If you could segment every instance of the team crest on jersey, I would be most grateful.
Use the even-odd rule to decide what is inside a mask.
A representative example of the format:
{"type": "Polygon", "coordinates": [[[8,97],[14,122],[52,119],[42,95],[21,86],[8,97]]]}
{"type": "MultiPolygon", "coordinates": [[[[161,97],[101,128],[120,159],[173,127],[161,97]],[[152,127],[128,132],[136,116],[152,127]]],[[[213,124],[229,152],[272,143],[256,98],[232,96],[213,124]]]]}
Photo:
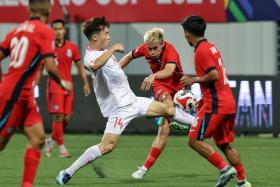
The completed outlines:
{"type": "Polygon", "coordinates": [[[67,49],[67,57],[71,58],[72,57],[72,53],[71,49],[67,49]]]}
{"type": "Polygon", "coordinates": [[[59,106],[58,105],[54,105],[54,110],[59,110],[59,106]]]}

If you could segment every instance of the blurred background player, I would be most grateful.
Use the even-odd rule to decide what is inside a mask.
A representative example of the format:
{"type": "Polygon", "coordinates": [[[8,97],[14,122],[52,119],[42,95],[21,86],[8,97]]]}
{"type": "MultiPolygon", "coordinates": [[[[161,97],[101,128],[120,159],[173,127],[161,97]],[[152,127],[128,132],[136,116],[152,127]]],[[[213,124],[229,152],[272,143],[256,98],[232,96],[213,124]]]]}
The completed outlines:
{"type": "MultiPolygon", "coordinates": [[[[24,187],[32,187],[34,181],[39,163],[40,157],[40,150],[44,144],[44,131],[42,121],[34,96],[33,85],[35,74],[38,70],[41,63],[44,63],[46,70],[50,75],[63,89],[70,90],[71,88],[71,84],[62,80],[57,69],[54,64],[54,35],[51,29],[49,29],[45,23],[47,22],[51,8],[50,0],[29,0],[29,5],[28,7],[30,15],[29,19],[24,22],[7,34],[4,40],[0,45],[0,60],[3,60],[5,57],[10,56],[10,63],[8,71],[5,75],[0,85],[0,150],[4,149],[12,135],[15,131],[17,127],[22,127],[24,133],[28,140],[28,142],[24,158],[24,168],[21,186],[24,187]]],[[[0,71],[0,77],[2,77],[2,71],[0,71]]]]}
{"type": "MultiPolygon", "coordinates": [[[[173,45],[168,42],[164,40],[164,30],[160,28],[154,28],[147,31],[144,36],[144,43],[137,47],[137,48],[130,52],[120,60],[120,66],[123,68],[127,66],[132,60],[141,57],[145,57],[152,71],[152,74],[145,78],[141,85],[141,89],[146,92],[152,87],[153,93],[156,100],[166,103],[170,106],[174,106],[173,97],[176,93],[178,91],[184,87],[180,82],[180,78],[183,76],[183,72],[181,63],[179,55],[173,45]]],[[[159,127],[157,136],[154,141],[151,148],[144,165],[131,175],[136,179],[140,179],[144,177],[144,176],[156,161],[160,155],[166,145],[168,136],[170,132],[170,122],[168,119],[164,119],[161,123],[159,127]]]]}
{"type": "MultiPolygon", "coordinates": [[[[68,92],[62,89],[56,82],[51,79],[48,79],[47,88],[47,94],[48,112],[53,115],[52,132],[50,137],[46,140],[46,147],[44,151],[48,157],[51,156],[54,144],[57,143],[59,150],[59,157],[70,157],[70,155],[64,144],[64,131],[65,127],[69,124],[71,116],[73,109],[73,105],[74,91],[72,90],[68,92]]],[[[80,59],[80,53],[77,47],[74,43],[70,41],[65,39],[65,35],[66,31],[64,21],[60,19],[57,19],[51,22],[51,27],[54,32],[55,36],[55,62],[57,66],[62,78],[68,81],[72,82],[72,77],[71,72],[73,61],[77,68],[80,77],[83,83],[83,90],[86,97],[90,94],[90,90],[88,82],[86,75],[84,71],[84,67],[80,59]]]]}
{"type": "Polygon", "coordinates": [[[235,99],[232,93],[226,73],[220,51],[215,45],[209,42],[203,37],[206,29],[206,23],[203,18],[196,16],[192,16],[185,19],[182,24],[186,39],[190,45],[195,48],[194,60],[195,68],[197,77],[184,76],[180,81],[185,85],[191,85],[194,83],[200,83],[203,97],[203,104],[199,110],[194,123],[192,124],[189,135],[189,146],[196,151],[220,171],[220,176],[216,187],[222,187],[226,185],[230,179],[237,175],[237,180],[236,187],[251,187],[251,184],[247,181],[245,173],[239,154],[236,149],[233,148],[231,144],[234,140],[234,122],[236,110],[236,106],[235,99]],[[229,166],[215,149],[203,140],[207,138],[213,137],[218,148],[223,152],[230,164],[229,166]]]}
{"type": "Polygon", "coordinates": [[[135,96],[130,87],[128,82],[127,77],[121,68],[114,54],[116,52],[123,52],[124,48],[122,44],[116,44],[109,48],[110,37],[109,32],[110,23],[103,16],[86,20],[83,26],[83,31],[89,41],[89,45],[85,53],[84,62],[87,68],[90,69],[93,80],[93,86],[97,101],[103,116],[108,118],[103,137],[100,143],[88,148],[70,167],[60,172],[56,179],[57,184],[62,185],[66,184],[77,171],[81,168],[102,156],[113,151],[116,147],[122,133],[131,120],[137,117],[144,116],[160,116],[171,117],[175,120],[185,124],[193,123],[194,117],[170,105],[148,98],[135,96]]]}

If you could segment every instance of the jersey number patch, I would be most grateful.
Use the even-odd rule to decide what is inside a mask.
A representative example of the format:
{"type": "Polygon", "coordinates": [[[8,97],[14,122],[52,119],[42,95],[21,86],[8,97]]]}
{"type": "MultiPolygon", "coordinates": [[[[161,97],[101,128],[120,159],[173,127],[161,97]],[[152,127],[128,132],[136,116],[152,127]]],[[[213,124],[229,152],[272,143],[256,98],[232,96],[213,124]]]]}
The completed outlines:
{"type": "Polygon", "coordinates": [[[16,37],[12,38],[11,43],[11,58],[10,67],[18,68],[19,67],[22,65],[26,57],[27,49],[28,49],[29,41],[27,37],[23,36],[20,40],[16,37]]]}

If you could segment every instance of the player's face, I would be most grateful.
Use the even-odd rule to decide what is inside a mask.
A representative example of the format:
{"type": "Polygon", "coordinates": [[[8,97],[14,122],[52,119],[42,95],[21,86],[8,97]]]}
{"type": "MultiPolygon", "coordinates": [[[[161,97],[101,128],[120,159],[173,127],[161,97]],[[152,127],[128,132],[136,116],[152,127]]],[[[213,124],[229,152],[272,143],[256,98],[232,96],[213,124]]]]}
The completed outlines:
{"type": "Polygon", "coordinates": [[[161,43],[147,43],[147,49],[150,57],[154,59],[158,59],[160,56],[162,52],[162,50],[164,46],[163,42],[161,43]]]}
{"type": "Polygon", "coordinates": [[[107,27],[105,27],[102,31],[97,34],[97,40],[98,46],[102,49],[107,49],[109,46],[110,41],[109,28],[107,27]]]}
{"type": "Polygon", "coordinates": [[[64,38],[65,33],[66,31],[62,23],[54,23],[52,26],[53,31],[54,31],[56,41],[57,40],[63,40],[64,38]]]}
{"type": "Polygon", "coordinates": [[[185,31],[185,33],[184,31],[185,37],[191,47],[193,47],[193,45],[191,41],[191,34],[190,33],[185,31]]]}

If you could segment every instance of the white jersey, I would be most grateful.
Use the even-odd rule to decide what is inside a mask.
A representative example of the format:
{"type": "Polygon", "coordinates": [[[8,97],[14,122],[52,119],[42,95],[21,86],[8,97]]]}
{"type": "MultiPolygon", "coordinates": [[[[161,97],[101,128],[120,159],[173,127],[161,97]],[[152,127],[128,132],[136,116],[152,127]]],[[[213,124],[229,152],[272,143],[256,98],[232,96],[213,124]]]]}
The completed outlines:
{"type": "MultiPolygon", "coordinates": [[[[95,95],[103,116],[108,117],[115,111],[119,108],[131,104],[136,101],[136,96],[132,91],[129,85],[127,78],[114,55],[113,54],[104,66],[103,66],[95,72],[90,72],[93,79],[93,84],[95,95]]],[[[85,53],[84,62],[85,66],[89,68],[89,63],[94,63],[95,59],[96,59],[106,52],[108,50],[101,51],[97,51],[88,48],[85,53]]]]}

